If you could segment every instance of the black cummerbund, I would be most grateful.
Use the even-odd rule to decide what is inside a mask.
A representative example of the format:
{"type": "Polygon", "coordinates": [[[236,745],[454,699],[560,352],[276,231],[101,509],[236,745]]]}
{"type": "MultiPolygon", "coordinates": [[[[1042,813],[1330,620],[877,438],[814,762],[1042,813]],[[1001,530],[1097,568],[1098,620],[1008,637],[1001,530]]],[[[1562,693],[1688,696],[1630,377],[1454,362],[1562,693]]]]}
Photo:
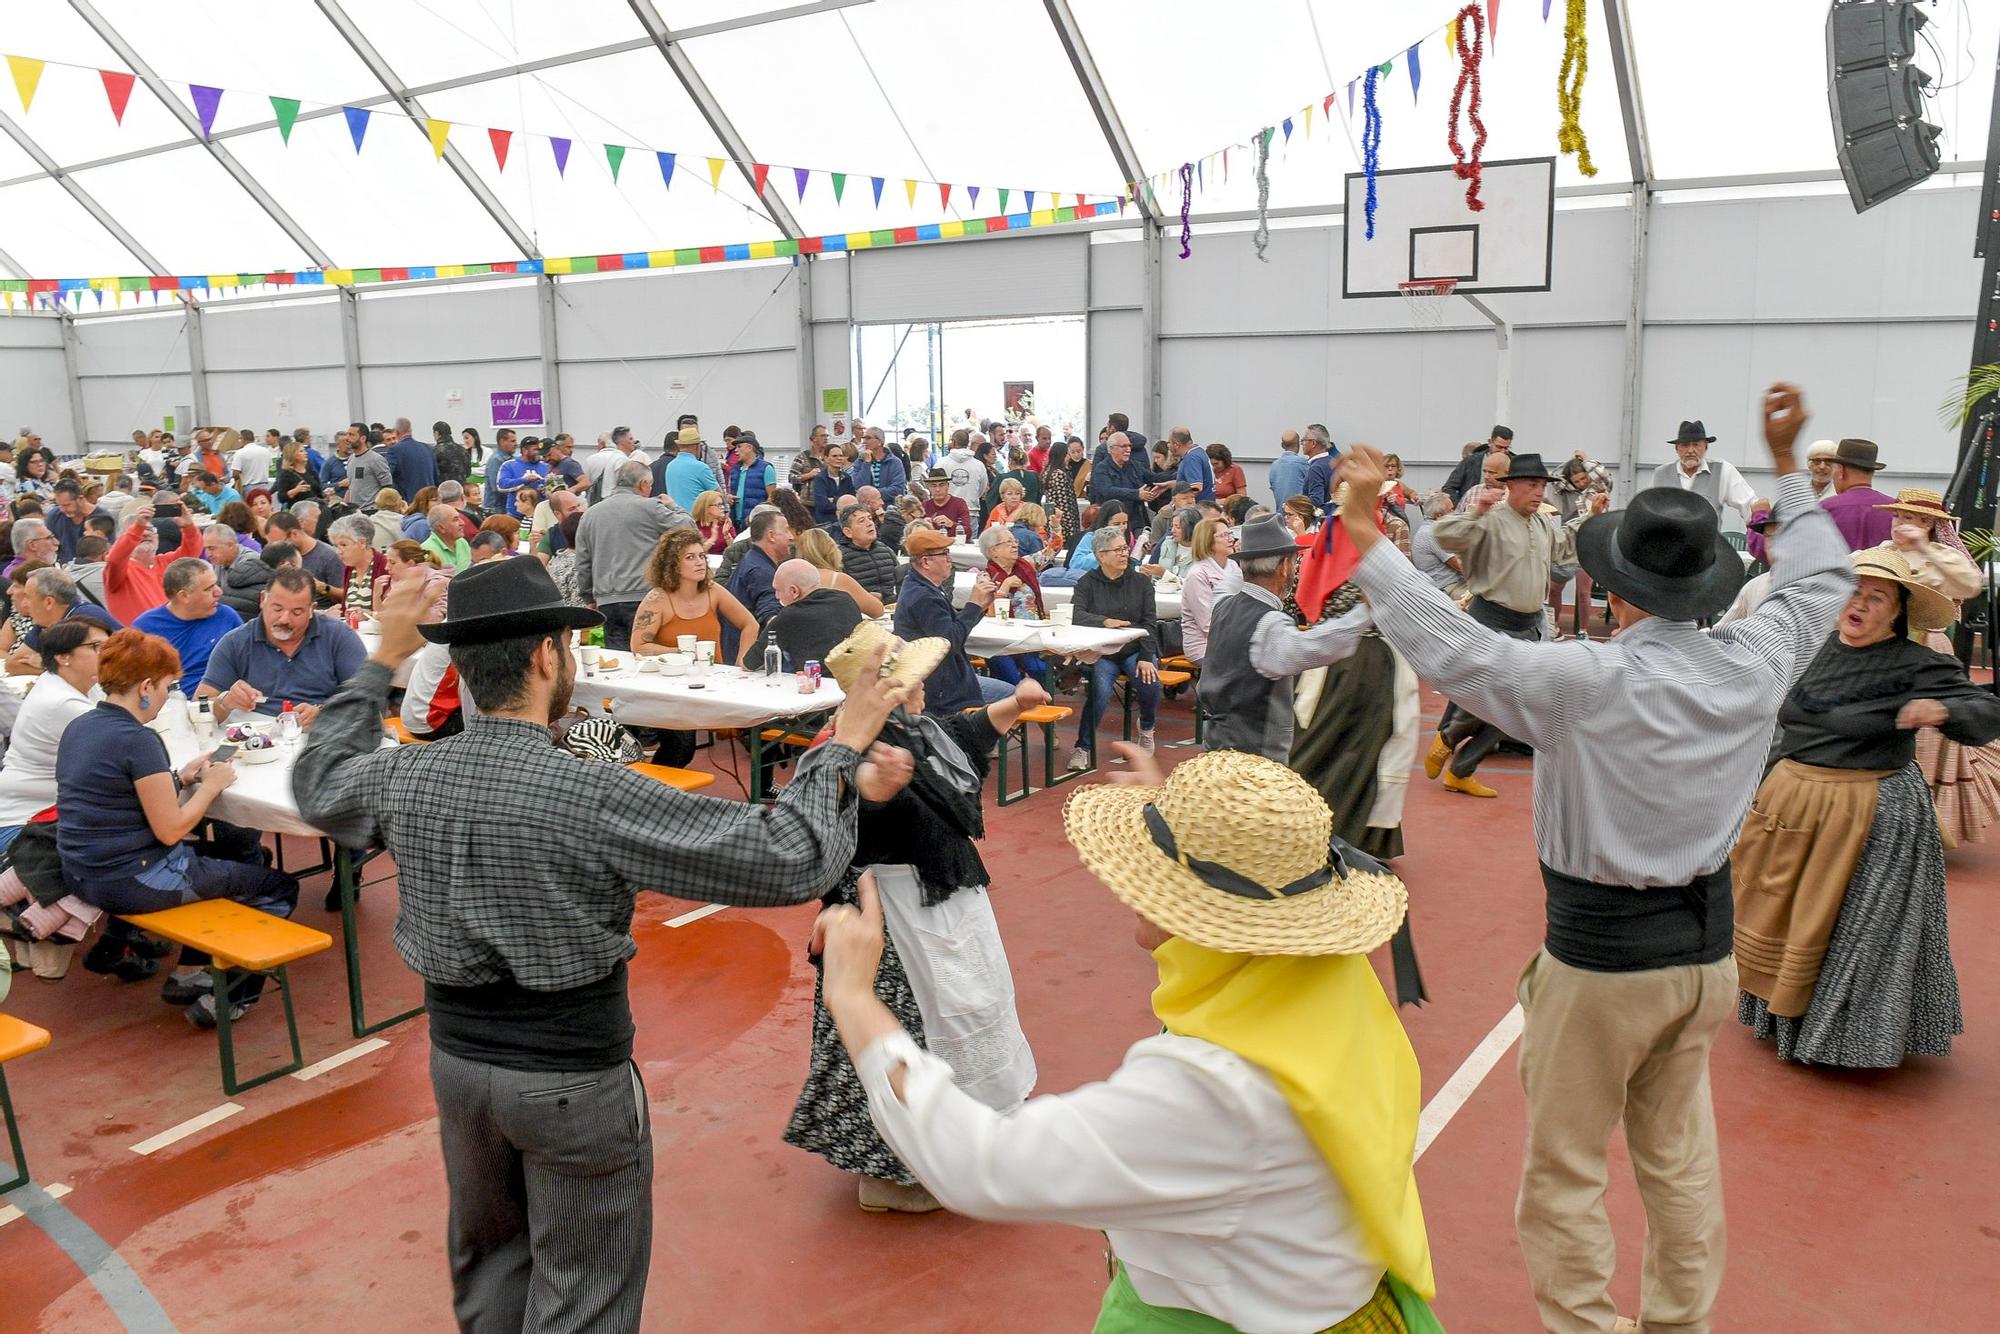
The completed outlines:
{"type": "Polygon", "coordinates": [[[1728,861],[1716,870],[1686,885],[1643,888],[1602,885],[1565,876],[1542,864],[1547,918],[1545,945],[1550,955],[1569,966],[1592,971],[1619,972],[1718,962],[1731,952],[1733,941],[1733,893],[1728,861]]]}
{"type": "Polygon", "coordinates": [[[1538,631],[1542,625],[1541,610],[1529,613],[1518,612],[1480,596],[1474,596],[1467,607],[1468,614],[1481,624],[1492,629],[1517,635],[1531,631],[1538,631]]]}

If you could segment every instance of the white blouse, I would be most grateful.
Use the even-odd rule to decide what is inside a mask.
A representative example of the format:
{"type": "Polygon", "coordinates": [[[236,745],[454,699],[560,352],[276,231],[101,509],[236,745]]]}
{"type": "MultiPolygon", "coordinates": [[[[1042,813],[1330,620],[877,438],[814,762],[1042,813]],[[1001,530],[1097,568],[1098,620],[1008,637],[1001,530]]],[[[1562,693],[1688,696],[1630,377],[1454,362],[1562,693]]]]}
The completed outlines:
{"type": "Polygon", "coordinates": [[[1343,1191],[1269,1074],[1234,1053],[1200,1039],[1164,1034],[1135,1043],[1110,1079],[1063,1094],[1036,1097],[1009,1113],[996,1112],[955,1087],[950,1067],[899,1031],[871,1043],[858,1064],[875,1125],[891,1148],[942,1203],[955,1212],[982,1220],[1063,1222],[1106,1232],[1137,1294],[1150,1305],[1198,1310],[1249,1334],[1311,1334],[1345,1319],[1372,1298],[1385,1269],[1370,1258],[1343,1191]],[[904,1099],[896,1098],[889,1076],[906,1066],[904,1099]]]}
{"type": "Polygon", "coordinates": [[[58,674],[46,672],[37,677],[18,714],[0,773],[0,827],[18,826],[56,803],[55,769],[58,746],[64,731],[74,719],[94,707],[95,687],[91,696],[80,693],[58,674]]]}

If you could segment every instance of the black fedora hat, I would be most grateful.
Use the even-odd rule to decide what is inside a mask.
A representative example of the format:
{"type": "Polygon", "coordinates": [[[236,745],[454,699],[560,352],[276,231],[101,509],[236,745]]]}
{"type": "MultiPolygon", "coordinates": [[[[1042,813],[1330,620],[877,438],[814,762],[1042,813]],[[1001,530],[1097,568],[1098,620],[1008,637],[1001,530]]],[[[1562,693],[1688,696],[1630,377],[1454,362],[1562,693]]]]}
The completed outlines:
{"type": "Polygon", "coordinates": [[[484,642],[551,631],[587,628],[603,624],[605,618],[597,611],[566,603],[541,561],[528,557],[504,557],[476,565],[450,581],[446,621],[419,625],[419,632],[429,641],[448,644],[484,642]]]}
{"type": "Polygon", "coordinates": [[[1740,556],[1721,533],[1714,507],[1699,495],[1673,487],[1640,490],[1626,508],[1590,517],[1576,532],[1578,562],[1594,581],[1645,611],[1668,620],[1694,620],[1717,614],[1735,598],[1746,578],[1740,556]]]}
{"type": "Polygon", "coordinates": [[[1511,455],[1510,469],[1501,477],[1500,481],[1523,480],[1534,480],[1553,481],[1557,479],[1548,469],[1539,453],[1520,453],[1511,455]]]}
{"type": "Polygon", "coordinates": [[[1713,443],[1717,437],[1707,434],[1704,424],[1700,419],[1681,421],[1676,437],[1668,443],[1676,445],[1683,443],[1713,443]]]}
{"type": "Polygon", "coordinates": [[[1832,459],[1834,463],[1872,472],[1882,469],[1885,465],[1878,460],[1878,447],[1875,442],[1857,438],[1843,438],[1837,444],[1832,459]]]}

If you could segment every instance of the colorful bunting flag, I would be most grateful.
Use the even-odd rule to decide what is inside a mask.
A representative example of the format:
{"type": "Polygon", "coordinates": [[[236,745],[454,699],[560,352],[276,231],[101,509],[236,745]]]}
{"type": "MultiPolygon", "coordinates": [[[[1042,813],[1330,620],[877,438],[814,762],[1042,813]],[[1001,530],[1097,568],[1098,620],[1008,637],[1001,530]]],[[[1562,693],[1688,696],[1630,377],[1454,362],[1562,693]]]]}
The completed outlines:
{"type": "Polygon", "coordinates": [[[1337,96],[1335,93],[1329,93],[1324,99],[1321,105],[1321,113],[1324,117],[1331,118],[1332,112],[1332,108],[1337,96]]]}
{"type": "Polygon", "coordinates": [[[662,176],[664,188],[670,188],[674,173],[676,154],[669,152],[657,152],[656,157],[662,176]]]}
{"type": "Polygon", "coordinates": [[[909,206],[914,207],[914,202],[917,186],[917,182],[913,179],[905,179],[904,183],[906,190],[906,199],[909,206]]]}
{"type": "Polygon", "coordinates": [[[1419,52],[1421,43],[1410,46],[1406,53],[1406,61],[1412,88],[1413,102],[1418,99],[1421,77],[1419,52]]]}
{"type": "Polygon", "coordinates": [[[558,171],[559,177],[565,177],[567,160],[572,146],[572,139],[551,137],[550,144],[558,171]]]}
{"type": "Polygon", "coordinates": [[[1485,0],[1487,28],[1486,39],[1489,44],[1497,46],[1497,31],[1498,13],[1500,6],[1500,0],[1485,0]]]}
{"type": "Polygon", "coordinates": [[[1542,0],[1542,17],[1545,23],[1549,16],[1552,0],[1542,0]]]}
{"type": "Polygon", "coordinates": [[[451,122],[430,117],[426,122],[427,133],[434,155],[434,160],[441,160],[446,150],[451,122]]]}
{"type": "Polygon", "coordinates": [[[512,132],[504,129],[488,129],[489,140],[496,162],[496,171],[504,173],[507,161],[512,132]]]}
{"type": "MultiPolygon", "coordinates": [[[[300,99],[275,96],[270,96],[270,100],[283,142],[288,145],[290,135],[301,105],[300,99]]],[[[127,89],[129,95],[129,75],[127,89]]]]}
{"type": "Polygon", "coordinates": [[[765,186],[768,176],[769,168],[767,164],[753,162],[753,193],[761,198],[764,193],[765,186]]]}
{"type": "Polygon", "coordinates": [[[116,122],[122,126],[122,121],[135,81],[135,75],[127,72],[100,70],[100,77],[116,122]]]}
{"type": "Polygon", "coordinates": [[[25,113],[29,110],[45,65],[43,60],[21,56],[9,55],[7,61],[25,113]]]}
{"type": "Polygon", "coordinates": [[[1354,109],[1355,88],[1358,79],[1350,79],[1346,87],[1346,101],[1348,116],[1352,117],[1354,109]]]}
{"type": "Polygon", "coordinates": [[[798,200],[802,202],[810,174],[810,169],[800,167],[794,168],[796,192],[798,200]]]}
{"type": "Polygon", "coordinates": [[[222,88],[199,85],[190,85],[190,93],[201,126],[202,136],[206,141],[210,136],[223,92],[222,88]]]}
{"type": "Polygon", "coordinates": [[[885,182],[883,177],[876,176],[871,178],[874,206],[879,209],[885,182]]]}
{"type": "Polygon", "coordinates": [[[1293,130],[1293,122],[1292,118],[1288,117],[1282,121],[1282,128],[1286,144],[1288,144],[1293,130]]]}
{"type": "Polygon", "coordinates": [[[1033,212],[1036,191],[1028,190],[1024,192],[1026,210],[1031,213],[1033,212]]]}
{"type": "Polygon", "coordinates": [[[1007,212],[1009,197],[1011,192],[1009,188],[1001,188],[999,191],[999,211],[1004,216],[1007,212]]]}
{"type": "Polygon", "coordinates": [[[727,164],[725,159],[711,157],[706,160],[711,181],[712,191],[719,192],[719,182],[722,174],[727,164]]]}
{"type": "Polygon", "coordinates": [[[939,183],[940,203],[941,210],[948,210],[952,186],[948,183],[939,183]]]}
{"type": "Polygon", "coordinates": [[[343,111],[356,152],[360,152],[372,112],[365,108],[346,106],[343,111]]]}
{"type": "Polygon", "coordinates": [[[846,177],[845,173],[835,172],[831,174],[832,188],[835,195],[837,205],[842,202],[846,177]]]}
{"type": "Polygon", "coordinates": [[[617,183],[626,151],[625,145],[605,144],[604,150],[614,183],[617,183]]]}
{"type": "Polygon", "coordinates": [[[968,186],[967,191],[969,202],[969,207],[976,209],[977,207],[980,187],[976,186],[968,186]]]}
{"type": "Polygon", "coordinates": [[[1314,107],[1309,104],[1303,108],[1303,116],[1304,130],[1306,137],[1310,140],[1312,133],[1314,107]]]}
{"type": "MultiPolygon", "coordinates": [[[[1447,22],[1445,30],[1446,43],[1448,55],[1457,60],[1458,34],[1460,23],[1459,18],[1455,17],[1447,22]]],[[[1544,0],[1544,17],[1546,18],[1548,0],[1544,0]]]]}

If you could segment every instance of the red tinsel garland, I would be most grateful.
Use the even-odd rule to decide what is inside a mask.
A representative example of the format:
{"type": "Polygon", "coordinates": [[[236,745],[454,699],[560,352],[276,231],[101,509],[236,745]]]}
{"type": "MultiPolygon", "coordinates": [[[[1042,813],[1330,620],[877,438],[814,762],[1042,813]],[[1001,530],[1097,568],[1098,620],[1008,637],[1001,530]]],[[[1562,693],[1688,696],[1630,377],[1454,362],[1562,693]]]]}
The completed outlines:
{"type": "Polygon", "coordinates": [[[1479,114],[1481,100],[1480,69],[1484,47],[1485,22],[1477,4],[1467,4],[1459,13],[1456,25],[1456,39],[1460,68],[1451,102],[1448,123],[1448,144],[1455,159],[1454,172],[1459,178],[1470,182],[1466,194],[1467,208],[1481,212],[1485,206],[1480,194],[1483,170],[1482,157],[1488,134],[1479,114]],[[1469,154],[1460,141],[1459,125],[1462,102],[1465,115],[1475,133],[1469,154]]]}

